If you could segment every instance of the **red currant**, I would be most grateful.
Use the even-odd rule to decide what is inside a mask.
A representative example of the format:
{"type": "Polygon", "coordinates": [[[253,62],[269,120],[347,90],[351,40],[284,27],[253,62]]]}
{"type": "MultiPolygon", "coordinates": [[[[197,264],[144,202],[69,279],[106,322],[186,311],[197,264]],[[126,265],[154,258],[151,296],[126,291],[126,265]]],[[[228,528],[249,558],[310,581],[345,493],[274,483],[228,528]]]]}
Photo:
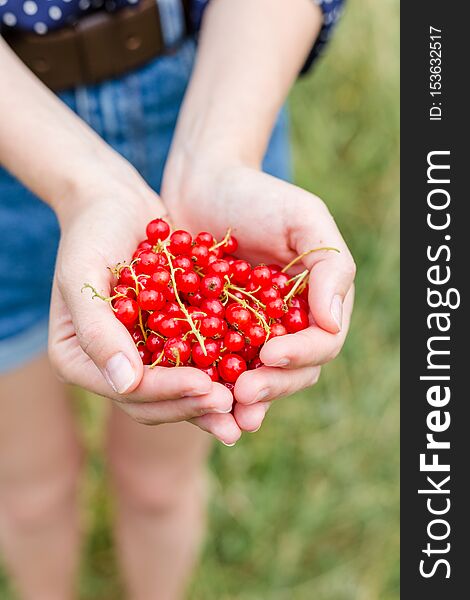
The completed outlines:
{"type": "Polygon", "coordinates": [[[216,382],[219,381],[219,377],[217,367],[213,365],[206,368],[204,368],[200,367],[200,370],[205,373],[210,377],[212,381],[216,382]]]}
{"type": "Polygon", "coordinates": [[[266,333],[262,326],[255,324],[251,324],[245,331],[249,344],[253,346],[258,347],[262,345],[265,341],[266,337],[266,333]]]}
{"type": "Polygon", "coordinates": [[[141,309],[151,311],[155,311],[159,310],[165,306],[166,300],[162,292],[152,289],[144,290],[140,292],[137,298],[138,303],[141,309]]]}
{"type": "Polygon", "coordinates": [[[231,353],[240,351],[245,345],[245,340],[243,336],[238,332],[233,330],[229,330],[226,334],[224,338],[223,344],[226,348],[231,353]]]}
{"type": "Polygon", "coordinates": [[[170,232],[170,228],[167,222],[161,219],[155,219],[150,222],[147,226],[146,231],[147,236],[151,244],[156,244],[158,241],[165,240],[168,236],[170,232]]]}
{"type": "Polygon", "coordinates": [[[182,330],[180,323],[177,319],[166,315],[157,323],[157,331],[162,335],[169,338],[172,337],[176,337],[180,335],[182,330]]]}
{"type": "Polygon", "coordinates": [[[140,254],[139,262],[136,266],[136,272],[143,273],[150,275],[154,272],[159,264],[159,260],[157,256],[158,255],[151,251],[145,251],[140,254]]]}
{"type": "Polygon", "coordinates": [[[187,341],[180,337],[172,337],[167,340],[164,345],[164,354],[167,359],[173,361],[178,364],[186,364],[191,356],[191,349],[190,345],[187,341]]]}
{"type": "Polygon", "coordinates": [[[207,354],[205,355],[201,346],[198,342],[192,348],[192,359],[195,365],[202,368],[207,368],[211,366],[217,359],[219,355],[220,349],[220,344],[213,340],[206,340],[204,344],[207,354]]]}
{"type": "Polygon", "coordinates": [[[283,316],[286,309],[284,302],[280,297],[269,301],[266,305],[266,313],[268,317],[274,319],[279,318],[283,316]]]}
{"type": "Polygon", "coordinates": [[[221,318],[225,315],[225,309],[223,305],[219,300],[215,299],[204,299],[200,305],[201,310],[205,312],[208,316],[209,315],[215,316],[221,318]]]}
{"type": "Polygon", "coordinates": [[[200,290],[202,295],[206,298],[214,299],[219,297],[223,290],[224,285],[222,277],[219,275],[206,275],[201,279],[200,290]]]}
{"type": "Polygon", "coordinates": [[[289,333],[294,333],[307,328],[309,324],[308,317],[307,313],[303,310],[299,308],[289,308],[287,312],[282,318],[281,321],[286,328],[289,333]]]}
{"type": "Polygon", "coordinates": [[[231,267],[231,271],[232,279],[236,284],[242,285],[247,282],[251,272],[251,266],[247,261],[243,260],[237,260],[232,263],[231,267]]]}
{"type": "Polygon", "coordinates": [[[272,283],[272,278],[270,269],[264,265],[259,265],[254,268],[251,274],[251,281],[256,287],[260,287],[264,289],[271,287],[272,283]]]}
{"type": "Polygon", "coordinates": [[[223,329],[222,321],[220,318],[213,316],[207,316],[202,318],[200,324],[200,330],[201,334],[205,337],[220,338],[222,334],[223,329]]]}
{"type": "Polygon", "coordinates": [[[164,342],[162,338],[159,336],[155,334],[151,333],[147,337],[146,345],[150,352],[154,353],[159,352],[163,349],[164,342]]]}
{"type": "Polygon", "coordinates": [[[228,322],[237,329],[244,330],[251,322],[251,316],[249,311],[245,308],[239,304],[234,302],[227,305],[225,313],[225,317],[228,322]]]}
{"type": "Polygon", "coordinates": [[[154,289],[162,291],[167,287],[170,281],[171,277],[169,272],[165,268],[161,266],[157,266],[155,271],[152,274],[147,281],[146,288],[154,289]]]}
{"type": "Polygon", "coordinates": [[[205,232],[201,232],[196,236],[195,240],[196,244],[205,246],[208,248],[212,247],[214,245],[215,241],[211,233],[205,232]]]}
{"type": "Polygon", "coordinates": [[[218,365],[218,369],[219,373],[224,380],[230,383],[235,383],[238,378],[241,374],[247,370],[247,365],[245,361],[239,356],[235,354],[228,354],[223,356],[221,360],[218,365]]]}
{"type": "Polygon", "coordinates": [[[279,323],[275,323],[271,326],[270,331],[270,338],[272,338],[282,336],[287,334],[287,330],[283,324],[279,323]]]}
{"type": "Polygon", "coordinates": [[[174,255],[183,254],[189,254],[191,250],[192,241],[192,237],[187,231],[181,230],[177,230],[172,233],[170,237],[170,241],[169,248],[170,252],[174,255]]]}
{"type": "Polygon", "coordinates": [[[117,298],[114,302],[114,308],[116,317],[127,327],[129,327],[135,324],[138,318],[139,312],[139,308],[137,303],[135,300],[125,297],[127,298],[117,298]]]}
{"type": "Polygon", "coordinates": [[[175,277],[176,282],[178,290],[184,293],[196,293],[199,289],[200,279],[196,272],[192,271],[177,271],[175,277]]]}
{"type": "Polygon", "coordinates": [[[152,354],[149,350],[145,345],[139,345],[138,350],[138,352],[144,365],[148,365],[151,364],[152,360],[152,354]]]}
{"type": "Polygon", "coordinates": [[[209,250],[207,246],[199,244],[197,244],[191,248],[191,257],[194,263],[201,267],[207,266],[209,258],[209,250]]]}
{"type": "Polygon", "coordinates": [[[234,254],[236,251],[238,247],[238,242],[236,238],[232,235],[230,235],[227,240],[223,247],[223,251],[227,254],[234,254]]]}
{"type": "Polygon", "coordinates": [[[182,269],[183,271],[192,270],[193,268],[193,264],[191,260],[188,256],[180,255],[175,257],[173,261],[173,266],[178,269],[182,269]]]}
{"type": "Polygon", "coordinates": [[[219,259],[212,262],[208,267],[208,273],[213,274],[217,274],[223,277],[229,274],[231,269],[229,263],[225,260],[219,259]]]}

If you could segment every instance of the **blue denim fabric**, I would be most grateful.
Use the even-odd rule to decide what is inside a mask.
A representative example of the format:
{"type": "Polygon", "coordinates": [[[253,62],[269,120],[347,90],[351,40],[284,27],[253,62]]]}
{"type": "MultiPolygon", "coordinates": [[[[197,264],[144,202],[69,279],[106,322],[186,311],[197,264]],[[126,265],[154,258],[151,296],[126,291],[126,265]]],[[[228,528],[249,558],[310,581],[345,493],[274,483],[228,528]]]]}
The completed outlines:
{"type": "MultiPolygon", "coordinates": [[[[0,168],[0,271],[3,275],[0,290],[0,372],[18,367],[47,347],[47,327],[50,293],[59,235],[58,223],[52,210],[37,198],[5,171],[0,168]]],[[[60,97],[110,145],[130,161],[158,193],[165,163],[183,96],[190,76],[195,54],[195,46],[193,40],[187,40],[174,54],[159,58],[142,68],[119,79],[88,87],[62,93],[60,97]]],[[[290,159],[286,113],[282,111],[273,133],[264,164],[265,171],[287,180],[290,176],[290,159]]]]}

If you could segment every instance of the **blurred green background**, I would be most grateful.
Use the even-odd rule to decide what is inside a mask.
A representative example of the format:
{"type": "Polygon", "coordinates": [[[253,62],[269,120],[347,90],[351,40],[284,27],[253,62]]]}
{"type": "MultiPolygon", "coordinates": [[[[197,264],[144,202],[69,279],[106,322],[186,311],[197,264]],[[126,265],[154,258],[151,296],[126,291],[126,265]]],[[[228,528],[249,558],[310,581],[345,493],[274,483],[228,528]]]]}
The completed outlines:
{"type": "MultiPolygon", "coordinates": [[[[399,74],[398,0],[348,0],[346,12],[329,49],[314,71],[296,84],[290,99],[296,182],[326,200],[358,263],[356,307],[349,337],[341,356],[324,370],[317,387],[274,404],[259,434],[246,434],[233,450],[216,445],[211,461],[213,491],[207,544],[187,598],[196,600],[399,600],[398,390],[399,299],[398,168],[399,74]]],[[[93,400],[84,400],[80,408],[90,450],[86,493],[88,532],[81,577],[82,600],[120,600],[123,596],[111,542],[109,509],[104,482],[104,467],[100,447],[101,410],[93,400]]],[[[5,578],[0,574],[0,600],[12,599],[5,578]]]]}

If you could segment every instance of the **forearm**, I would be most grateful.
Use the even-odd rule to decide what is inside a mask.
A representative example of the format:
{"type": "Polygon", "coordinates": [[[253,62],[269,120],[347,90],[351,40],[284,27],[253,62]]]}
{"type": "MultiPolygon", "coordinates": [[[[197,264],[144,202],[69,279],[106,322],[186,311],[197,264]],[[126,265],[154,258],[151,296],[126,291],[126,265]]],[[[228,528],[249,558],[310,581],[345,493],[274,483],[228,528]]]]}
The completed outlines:
{"type": "Polygon", "coordinates": [[[318,6],[310,0],[213,0],[206,12],[200,38],[196,65],[180,116],[173,147],[176,152],[195,156],[200,152],[213,154],[214,159],[227,154],[249,164],[257,165],[261,162],[277,115],[321,27],[322,15],[318,6]]]}
{"type": "Polygon", "coordinates": [[[35,78],[13,53],[0,36],[0,72],[2,91],[0,95],[0,163],[56,211],[60,213],[67,209],[66,203],[76,203],[91,193],[102,193],[106,184],[110,193],[114,186],[114,178],[132,187],[138,177],[129,164],[103,142],[98,136],[61,101],[35,78]]]}

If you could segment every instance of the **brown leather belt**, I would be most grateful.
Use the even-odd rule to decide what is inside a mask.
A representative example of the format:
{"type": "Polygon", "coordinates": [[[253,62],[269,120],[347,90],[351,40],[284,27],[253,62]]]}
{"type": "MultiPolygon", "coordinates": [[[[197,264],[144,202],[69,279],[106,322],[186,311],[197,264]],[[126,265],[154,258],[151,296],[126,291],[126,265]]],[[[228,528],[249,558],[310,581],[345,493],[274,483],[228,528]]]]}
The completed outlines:
{"type": "MultiPolygon", "coordinates": [[[[101,11],[84,16],[75,24],[44,35],[15,31],[3,36],[15,52],[32,71],[52,90],[58,91],[77,86],[96,83],[121,75],[142,65],[167,51],[163,37],[160,18],[156,0],[142,0],[135,6],[122,9],[113,13],[101,11]]],[[[188,21],[187,1],[183,0],[186,16],[186,26],[188,21]]]]}

